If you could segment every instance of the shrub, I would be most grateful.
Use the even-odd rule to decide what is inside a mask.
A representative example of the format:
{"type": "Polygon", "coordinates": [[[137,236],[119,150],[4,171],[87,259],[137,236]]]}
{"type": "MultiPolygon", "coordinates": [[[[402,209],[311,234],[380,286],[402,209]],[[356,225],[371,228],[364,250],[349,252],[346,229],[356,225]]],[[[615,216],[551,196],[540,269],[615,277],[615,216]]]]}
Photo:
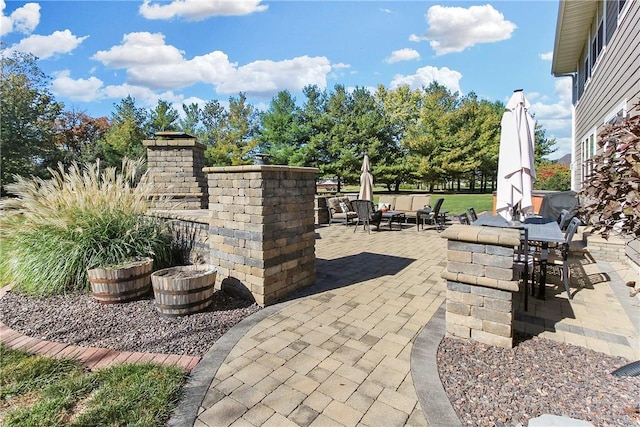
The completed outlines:
{"type": "Polygon", "coordinates": [[[151,184],[140,180],[143,162],[124,159],[121,174],[114,168],[101,169],[100,162],[81,166],[74,164],[66,170],[60,165],[57,170],[50,169],[51,179],[15,177],[17,182],[7,185],[7,190],[16,197],[2,201],[4,214],[0,222],[1,231],[0,278],[4,283],[13,282],[17,290],[33,295],[50,295],[90,289],[86,272],[87,268],[119,264],[143,256],[153,257],[158,267],[171,265],[173,251],[170,231],[161,220],[143,216],[148,210],[152,188],[151,184]]]}
{"type": "MultiPolygon", "coordinates": [[[[580,194],[583,205],[580,212],[583,218],[587,218],[594,230],[607,239],[613,230],[623,235],[640,237],[640,115],[622,120],[616,124],[607,126],[599,135],[598,146],[602,151],[592,158],[594,167],[580,194]]],[[[640,109],[637,104],[635,109],[640,109]]]]}
{"type": "Polygon", "coordinates": [[[536,172],[537,178],[534,184],[534,188],[538,190],[543,190],[566,191],[571,189],[571,174],[569,165],[557,163],[545,163],[536,167],[536,172]]]}

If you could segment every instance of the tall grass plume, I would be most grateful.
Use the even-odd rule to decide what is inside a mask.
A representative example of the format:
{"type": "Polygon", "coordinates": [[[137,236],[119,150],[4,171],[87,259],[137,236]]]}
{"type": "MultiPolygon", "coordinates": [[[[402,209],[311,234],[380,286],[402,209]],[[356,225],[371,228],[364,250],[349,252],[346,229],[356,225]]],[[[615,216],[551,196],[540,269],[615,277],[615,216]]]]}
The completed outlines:
{"type": "Polygon", "coordinates": [[[81,165],[74,163],[66,171],[62,165],[50,170],[52,179],[16,177],[16,182],[5,186],[13,196],[0,202],[3,213],[0,223],[0,279],[3,284],[13,283],[16,289],[31,295],[49,295],[88,290],[87,268],[120,264],[129,260],[146,256],[154,257],[157,266],[170,265],[172,256],[171,233],[161,220],[144,216],[148,209],[153,190],[152,184],[145,179],[142,173],[144,161],[124,159],[120,173],[114,167],[102,168],[100,162],[81,165]]]}

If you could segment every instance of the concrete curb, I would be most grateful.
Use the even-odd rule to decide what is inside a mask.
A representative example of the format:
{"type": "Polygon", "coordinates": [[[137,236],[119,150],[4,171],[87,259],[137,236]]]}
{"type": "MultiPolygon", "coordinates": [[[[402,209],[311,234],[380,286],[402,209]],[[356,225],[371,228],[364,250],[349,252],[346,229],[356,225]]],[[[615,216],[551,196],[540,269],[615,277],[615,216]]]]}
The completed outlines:
{"type": "Polygon", "coordinates": [[[447,395],[441,382],[437,368],[437,353],[438,347],[445,333],[445,303],[443,303],[417,336],[411,351],[411,373],[415,389],[424,415],[429,426],[463,427],[447,395]]]}

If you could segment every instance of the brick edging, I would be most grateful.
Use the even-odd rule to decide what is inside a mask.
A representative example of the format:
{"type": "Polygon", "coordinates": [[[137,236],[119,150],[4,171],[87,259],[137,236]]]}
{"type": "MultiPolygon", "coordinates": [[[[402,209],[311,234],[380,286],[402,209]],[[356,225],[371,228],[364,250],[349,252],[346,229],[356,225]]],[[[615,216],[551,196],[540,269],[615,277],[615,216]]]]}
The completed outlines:
{"type": "MultiPolygon", "coordinates": [[[[166,366],[177,366],[188,372],[195,368],[202,356],[193,356],[159,353],[119,351],[106,348],[79,346],[65,343],[61,343],[30,337],[14,330],[0,321],[0,341],[12,349],[57,358],[69,358],[77,360],[90,370],[94,370],[120,363],[131,363],[147,361],[166,366]]],[[[11,288],[11,284],[0,289],[0,298],[4,297],[11,288]]]]}

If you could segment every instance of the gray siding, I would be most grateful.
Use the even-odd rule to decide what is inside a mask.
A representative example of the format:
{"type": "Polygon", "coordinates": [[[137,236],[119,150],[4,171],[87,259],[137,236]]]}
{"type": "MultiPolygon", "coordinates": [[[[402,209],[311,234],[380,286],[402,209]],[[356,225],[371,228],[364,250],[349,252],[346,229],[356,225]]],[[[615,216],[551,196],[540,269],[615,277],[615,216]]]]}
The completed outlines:
{"type": "MultiPolygon", "coordinates": [[[[582,159],[580,153],[581,141],[588,134],[592,132],[595,127],[599,130],[607,116],[623,101],[627,101],[627,109],[631,110],[636,104],[640,103],[640,1],[632,1],[623,19],[609,41],[604,52],[600,57],[590,79],[576,105],[575,114],[575,158],[576,166],[573,172],[578,174],[576,181],[579,188],[582,179],[580,175],[582,159]]],[[[580,63],[584,63],[583,56],[580,63]]]]}

